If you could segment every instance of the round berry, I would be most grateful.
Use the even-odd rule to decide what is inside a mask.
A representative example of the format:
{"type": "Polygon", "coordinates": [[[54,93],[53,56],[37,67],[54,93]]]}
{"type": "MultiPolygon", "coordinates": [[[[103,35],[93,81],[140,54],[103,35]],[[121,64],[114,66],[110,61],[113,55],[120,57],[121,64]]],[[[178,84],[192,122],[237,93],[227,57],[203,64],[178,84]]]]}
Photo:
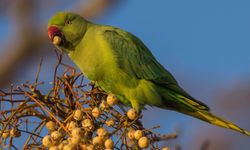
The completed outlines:
{"type": "Polygon", "coordinates": [[[134,132],[134,136],[136,140],[139,140],[143,135],[143,131],[141,130],[137,130],[134,132]]]}
{"type": "Polygon", "coordinates": [[[72,122],[67,123],[66,128],[70,131],[78,127],[78,124],[74,121],[70,121],[72,122]]]}
{"type": "Polygon", "coordinates": [[[82,110],[78,109],[76,110],[75,110],[73,118],[78,121],[82,120],[83,116],[84,115],[82,110]]]}
{"type": "Polygon", "coordinates": [[[145,137],[141,137],[138,141],[138,144],[140,148],[147,148],[148,147],[150,143],[147,137],[143,136],[145,137]]]}
{"type": "Polygon", "coordinates": [[[50,121],[46,123],[46,126],[48,130],[52,131],[56,130],[57,127],[55,122],[51,121],[50,121]]]}
{"type": "Polygon", "coordinates": [[[82,126],[85,130],[90,131],[94,129],[94,125],[92,121],[89,119],[84,119],[82,122],[82,126]]]}
{"type": "Polygon", "coordinates": [[[129,109],[127,113],[128,118],[131,120],[135,120],[136,119],[138,115],[137,116],[137,111],[136,110],[132,108],[133,109],[129,109]]]}
{"type": "Polygon", "coordinates": [[[104,128],[101,128],[97,129],[97,135],[100,137],[104,137],[108,136],[108,131],[104,128]]]}
{"type": "Polygon", "coordinates": [[[82,131],[82,129],[78,127],[79,128],[75,128],[71,131],[71,135],[74,136],[81,135],[82,131]]]}
{"type": "Polygon", "coordinates": [[[105,144],[104,142],[105,148],[109,149],[113,149],[114,147],[114,143],[112,139],[109,139],[105,140],[105,144]]]}
{"type": "Polygon", "coordinates": [[[52,41],[54,45],[60,45],[61,41],[62,41],[61,37],[57,36],[54,36],[53,41],[52,41]]]}
{"type": "Polygon", "coordinates": [[[51,138],[56,141],[61,139],[62,135],[59,131],[53,131],[51,134],[51,138]]]}
{"type": "Polygon", "coordinates": [[[93,138],[92,141],[93,145],[102,145],[103,143],[103,138],[98,136],[97,136],[93,138]]]}
{"type": "Polygon", "coordinates": [[[52,144],[52,140],[51,136],[47,135],[42,139],[42,144],[46,147],[50,147],[52,144]]]}
{"type": "Polygon", "coordinates": [[[74,145],[78,145],[79,144],[81,140],[81,136],[80,135],[76,135],[72,137],[71,138],[70,143],[74,145]]]}
{"type": "Polygon", "coordinates": [[[134,130],[130,130],[127,134],[127,135],[130,140],[134,140],[135,138],[134,133],[136,132],[134,130]]]}
{"type": "Polygon", "coordinates": [[[108,118],[105,122],[105,124],[109,127],[111,127],[115,125],[115,120],[112,118],[108,118]]]}
{"type": "Polygon", "coordinates": [[[118,102],[118,100],[116,96],[112,94],[109,94],[107,97],[107,104],[110,106],[116,105],[118,102]]]}
{"type": "Polygon", "coordinates": [[[92,111],[92,113],[93,117],[98,118],[100,116],[101,112],[99,108],[97,107],[95,107],[92,111]]]}

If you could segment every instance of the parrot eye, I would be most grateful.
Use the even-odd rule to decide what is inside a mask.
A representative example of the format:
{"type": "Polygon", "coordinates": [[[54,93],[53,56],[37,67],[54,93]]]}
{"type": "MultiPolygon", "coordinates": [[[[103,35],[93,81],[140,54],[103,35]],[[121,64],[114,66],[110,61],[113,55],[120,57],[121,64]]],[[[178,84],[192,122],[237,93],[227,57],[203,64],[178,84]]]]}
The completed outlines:
{"type": "Polygon", "coordinates": [[[69,20],[66,20],[65,23],[65,25],[68,25],[73,23],[69,20]]]}

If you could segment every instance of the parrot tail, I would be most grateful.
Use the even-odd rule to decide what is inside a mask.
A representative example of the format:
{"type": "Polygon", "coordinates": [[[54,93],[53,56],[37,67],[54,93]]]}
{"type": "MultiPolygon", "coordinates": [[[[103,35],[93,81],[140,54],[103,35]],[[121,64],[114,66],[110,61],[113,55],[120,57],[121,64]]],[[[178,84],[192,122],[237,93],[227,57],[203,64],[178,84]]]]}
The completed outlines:
{"type": "MultiPolygon", "coordinates": [[[[170,92],[171,93],[167,94],[169,99],[171,96],[172,101],[174,100],[175,102],[175,104],[173,105],[173,101],[172,104],[173,107],[174,105],[175,107],[174,111],[175,110],[183,113],[189,115],[207,122],[221,127],[226,128],[240,132],[248,136],[250,136],[250,132],[245,130],[234,124],[233,123],[223,119],[209,112],[209,110],[203,109],[202,108],[201,103],[197,103],[197,100],[193,100],[179,94],[170,92]],[[177,104],[176,102],[177,100],[177,104]]],[[[166,103],[165,107],[167,105],[166,103]]]]}
{"type": "Polygon", "coordinates": [[[247,131],[234,124],[233,123],[223,119],[219,117],[212,114],[212,113],[201,110],[200,112],[199,110],[195,113],[194,117],[196,117],[203,120],[207,122],[221,127],[226,128],[237,131],[238,132],[240,132],[248,136],[250,136],[250,132],[247,131]]]}

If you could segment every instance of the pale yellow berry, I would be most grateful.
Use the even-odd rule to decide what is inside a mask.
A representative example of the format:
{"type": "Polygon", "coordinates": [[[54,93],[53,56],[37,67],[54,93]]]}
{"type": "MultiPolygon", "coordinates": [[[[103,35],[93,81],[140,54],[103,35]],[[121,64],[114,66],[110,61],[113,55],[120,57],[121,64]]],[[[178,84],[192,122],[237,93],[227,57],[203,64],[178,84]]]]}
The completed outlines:
{"type": "Polygon", "coordinates": [[[143,131],[141,130],[136,130],[134,133],[134,137],[137,141],[138,140],[143,136],[143,131]]]}
{"type": "Polygon", "coordinates": [[[58,131],[53,131],[51,134],[51,138],[56,141],[61,139],[62,138],[62,134],[58,131]]]}
{"type": "Polygon", "coordinates": [[[59,150],[63,150],[64,144],[60,143],[58,146],[59,150]]]}
{"type": "Polygon", "coordinates": [[[83,115],[84,115],[82,110],[78,109],[76,110],[75,110],[73,118],[78,121],[82,120],[83,119],[83,115]]]}
{"type": "Polygon", "coordinates": [[[71,142],[72,137],[69,137],[66,139],[68,143],[72,143],[71,142]]]}
{"type": "Polygon", "coordinates": [[[133,109],[129,109],[127,113],[128,118],[131,120],[135,120],[136,119],[138,115],[137,116],[137,111],[136,110],[132,108],[133,109]]]}
{"type": "Polygon", "coordinates": [[[68,144],[63,147],[63,150],[75,150],[75,146],[72,144],[70,143],[68,144]]]}
{"type": "Polygon", "coordinates": [[[71,131],[71,135],[74,136],[81,135],[82,133],[82,129],[80,128],[75,128],[71,131]]]}
{"type": "Polygon", "coordinates": [[[71,138],[70,143],[74,145],[78,145],[79,144],[81,140],[81,136],[80,135],[76,135],[72,137],[71,138]]]}
{"type": "Polygon", "coordinates": [[[61,150],[57,147],[59,146],[53,146],[49,147],[49,150],[61,150]]]}
{"type": "Polygon", "coordinates": [[[70,131],[78,127],[78,124],[74,121],[70,121],[72,122],[67,123],[66,128],[70,131]]]}
{"type": "Polygon", "coordinates": [[[99,108],[98,107],[94,107],[96,108],[93,108],[92,113],[93,117],[98,118],[100,116],[101,112],[99,108]]]}
{"type": "Polygon", "coordinates": [[[103,137],[103,138],[107,137],[109,133],[108,132],[105,128],[101,128],[97,129],[97,134],[99,137],[103,137]]]}
{"type": "Polygon", "coordinates": [[[105,140],[105,144],[104,142],[105,148],[109,149],[113,149],[114,147],[114,143],[112,139],[109,139],[105,140]]]}
{"type": "Polygon", "coordinates": [[[93,122],[89,119],[84,119],[82,122],[82,126],[85,130],[90,131],[94,129],[94,127],[93,122]]]}
{"type": "Polygon", "coordinates": [[[116,105],[118,102],[118,100],[116,96],[112,94],[109,94],[107,97],[107,104],[111,106],[116,105]]]}
{"type": "Polygon", "coordinates": [[[102,110],[106,110],[110,107],[109,106],[107,102],[103,100],[99,106],[100,109],[102,110]]]}
{"type": "Polygon", "coordinates": [[[57,127],[55,122],[51,121],[50,121],[46,123],[46,126],[48,130],[52,131],[56,130],[57,127]]]}
{"type": "Polygon", "coordinates": [[[138,144],[140,148],[147,148],[148,147],[150,143],[147,137],[143,136],[145,137],[141,137],[138,141],[138,144]]]}
{"type": "Polygon", "coordinates": [[[58,146],[59,149],[62,150],[63,150],[64,146],[68,144],[68,141],[67,140],[63,140],[58,146]]]}
{"type": "Polygon", "coordinates": [[[13,137],[20,137],[21,135],[21,131],[20,131],[16,128],[12,128],[10,131],[10,136],[13,137]]]}
{"type": "Polygon", "coordinates": [[[52,43],[55,45],[60,45],[61,41],[62,41],[61,37],[57,36],[54,36],[53,39],[52,43]]]}
{"type": "Polygon", "coordinates": [[[108,118],[105,122],[105,124],[109,127],[111,127],[115,125],[115,120],[112,118],[108,118]]]}
{"type": "Polygon", "coordinates": [[[3,132],[2,137],[3,139],[7,139],[10,135],[10,131],[7,130],[3,132]]]}
{"type": "Polygon", "coordinates": [[[102,145],[103,143],[103,138],[98,136],[94,137],[92,140],[92,144],[95,145],[102,145]]]}
{"type": "Polygon", "coordinates": [[[134,130],[130,130],[127,134],[127,135],[130,140],[134,140],[135,138],[134,133],[136,132],[134,130]]]}
{"type": "Polygon", "coordinates": [[[94,150],[94,146],[92,145],[88,145],[86,148],[86,150],[94,150]]]}
{"type": "Polygon", "coordinates": [[[162,150],[170,150],[170,148],[168,147],[163,147],[162,150]]]}
{"type": "Polygon", "coordinates": [[[53,141],[52,140],[51,136],[47,135],[42,139],[42,144],[46,147],[48,147],[52,146],[53,141]]]}

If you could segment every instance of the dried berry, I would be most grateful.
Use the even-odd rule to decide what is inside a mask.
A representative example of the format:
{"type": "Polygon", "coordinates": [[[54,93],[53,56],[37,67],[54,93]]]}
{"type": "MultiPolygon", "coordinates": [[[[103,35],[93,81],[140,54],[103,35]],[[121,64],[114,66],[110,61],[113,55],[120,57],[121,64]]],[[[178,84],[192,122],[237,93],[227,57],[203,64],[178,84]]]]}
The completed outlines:
{"type": "Polygon", "coordinates": [[[138,141],[138,144],[140,148],[147,148],[148,147],[150,143],[147,137],[143,136],[145,137],[141,137],[138,141]]]}
{"type": "Polygon", "coordinates": [[[111,127],[115,125],[115,120],[112,118],[108,118],[105,122],[105,124],[109,127],[111,127]]]}
{"type": "Polygon", "coordinates": [[[78,127],[78,124],[74,121],[70,121],[72,122],[67,123],[66,128],[70,131],[78,127]]]}
{"type": "Polygon", "coordinates": [[[58,131],[53,131],[51,134],[51,138],[56,141],[61,139],[62,138],[62,134],[58,131]]]}
{"type": "Polygon", "coordinates": [[[93,145],[102,145],[103,143],[103,138],[98,136],[97,136],[93,138],[92,141],[93,145]]]}
{"type": "Polygon", "coordinates": [[[85,130],[90,131],[94,129],[94,127],[93,122],[89,119],[84,119],[82,122],[82,126],[85,130]]]}
{"type": "Polygon", "coordinates": [[[52,144],[53,143],[52,140],[51,136],[47,135],[42,139],[42,144],[46,147],[50,147],[52,144]]]}
{"type": "Polygon", "coordinates": [[[141,130],[136,130],[134,133],[134,137],[137,141],[138,140],[143,136],[143,131],[141,130]]]}
{"type": "Polygon", "coordinates": [[[112,139],[106,139],[104,144],[105,146],[105,148],[109,149],[113,149],[114,147],[114,143],[112,139]]]}
{"type": "Polygon", "coordinates": [[[100,116],[101,112],[99,108],[98,107],[94,107],[96,108],[93,108],[92,113],[93,117],[98,118],[100,116]]]}
{"type": "Polygon", "coordinates": [[[137,111],[136,110],[132,108],[133,109],[129,109],[127,113],[128,118],[131,120],[135,120],[136,119],[138,115],[137,116],[137,111]]]}
{"type": "Polygon", "coordinates": [[[82,110],[78,109],[76,110],[75,110],[73,118],[78,121],[82,120],[83,119],[83,115],[84,115],[82,110]]]}
{"type": "Polygon", "coordinates": [[[118,100],[116,96],[112,94],[109,94],[107,97],[107,104],[111,106],[116,105],[118,102],[118,100]]]}
{"type": "Polygon", "coordinates": [[[97,134],[99,137],[103,137],[104,138],[108,136],[108,131],[104,128],[100,128],[98,129],[97,130],[97,134]]]}
{"type": "Polygon", "coordinates": [[[56,130],[57,127],[55,122],[51,121],[50,121],[46,123],[46,126],[48,130],[52,131],[56,130]]]}

